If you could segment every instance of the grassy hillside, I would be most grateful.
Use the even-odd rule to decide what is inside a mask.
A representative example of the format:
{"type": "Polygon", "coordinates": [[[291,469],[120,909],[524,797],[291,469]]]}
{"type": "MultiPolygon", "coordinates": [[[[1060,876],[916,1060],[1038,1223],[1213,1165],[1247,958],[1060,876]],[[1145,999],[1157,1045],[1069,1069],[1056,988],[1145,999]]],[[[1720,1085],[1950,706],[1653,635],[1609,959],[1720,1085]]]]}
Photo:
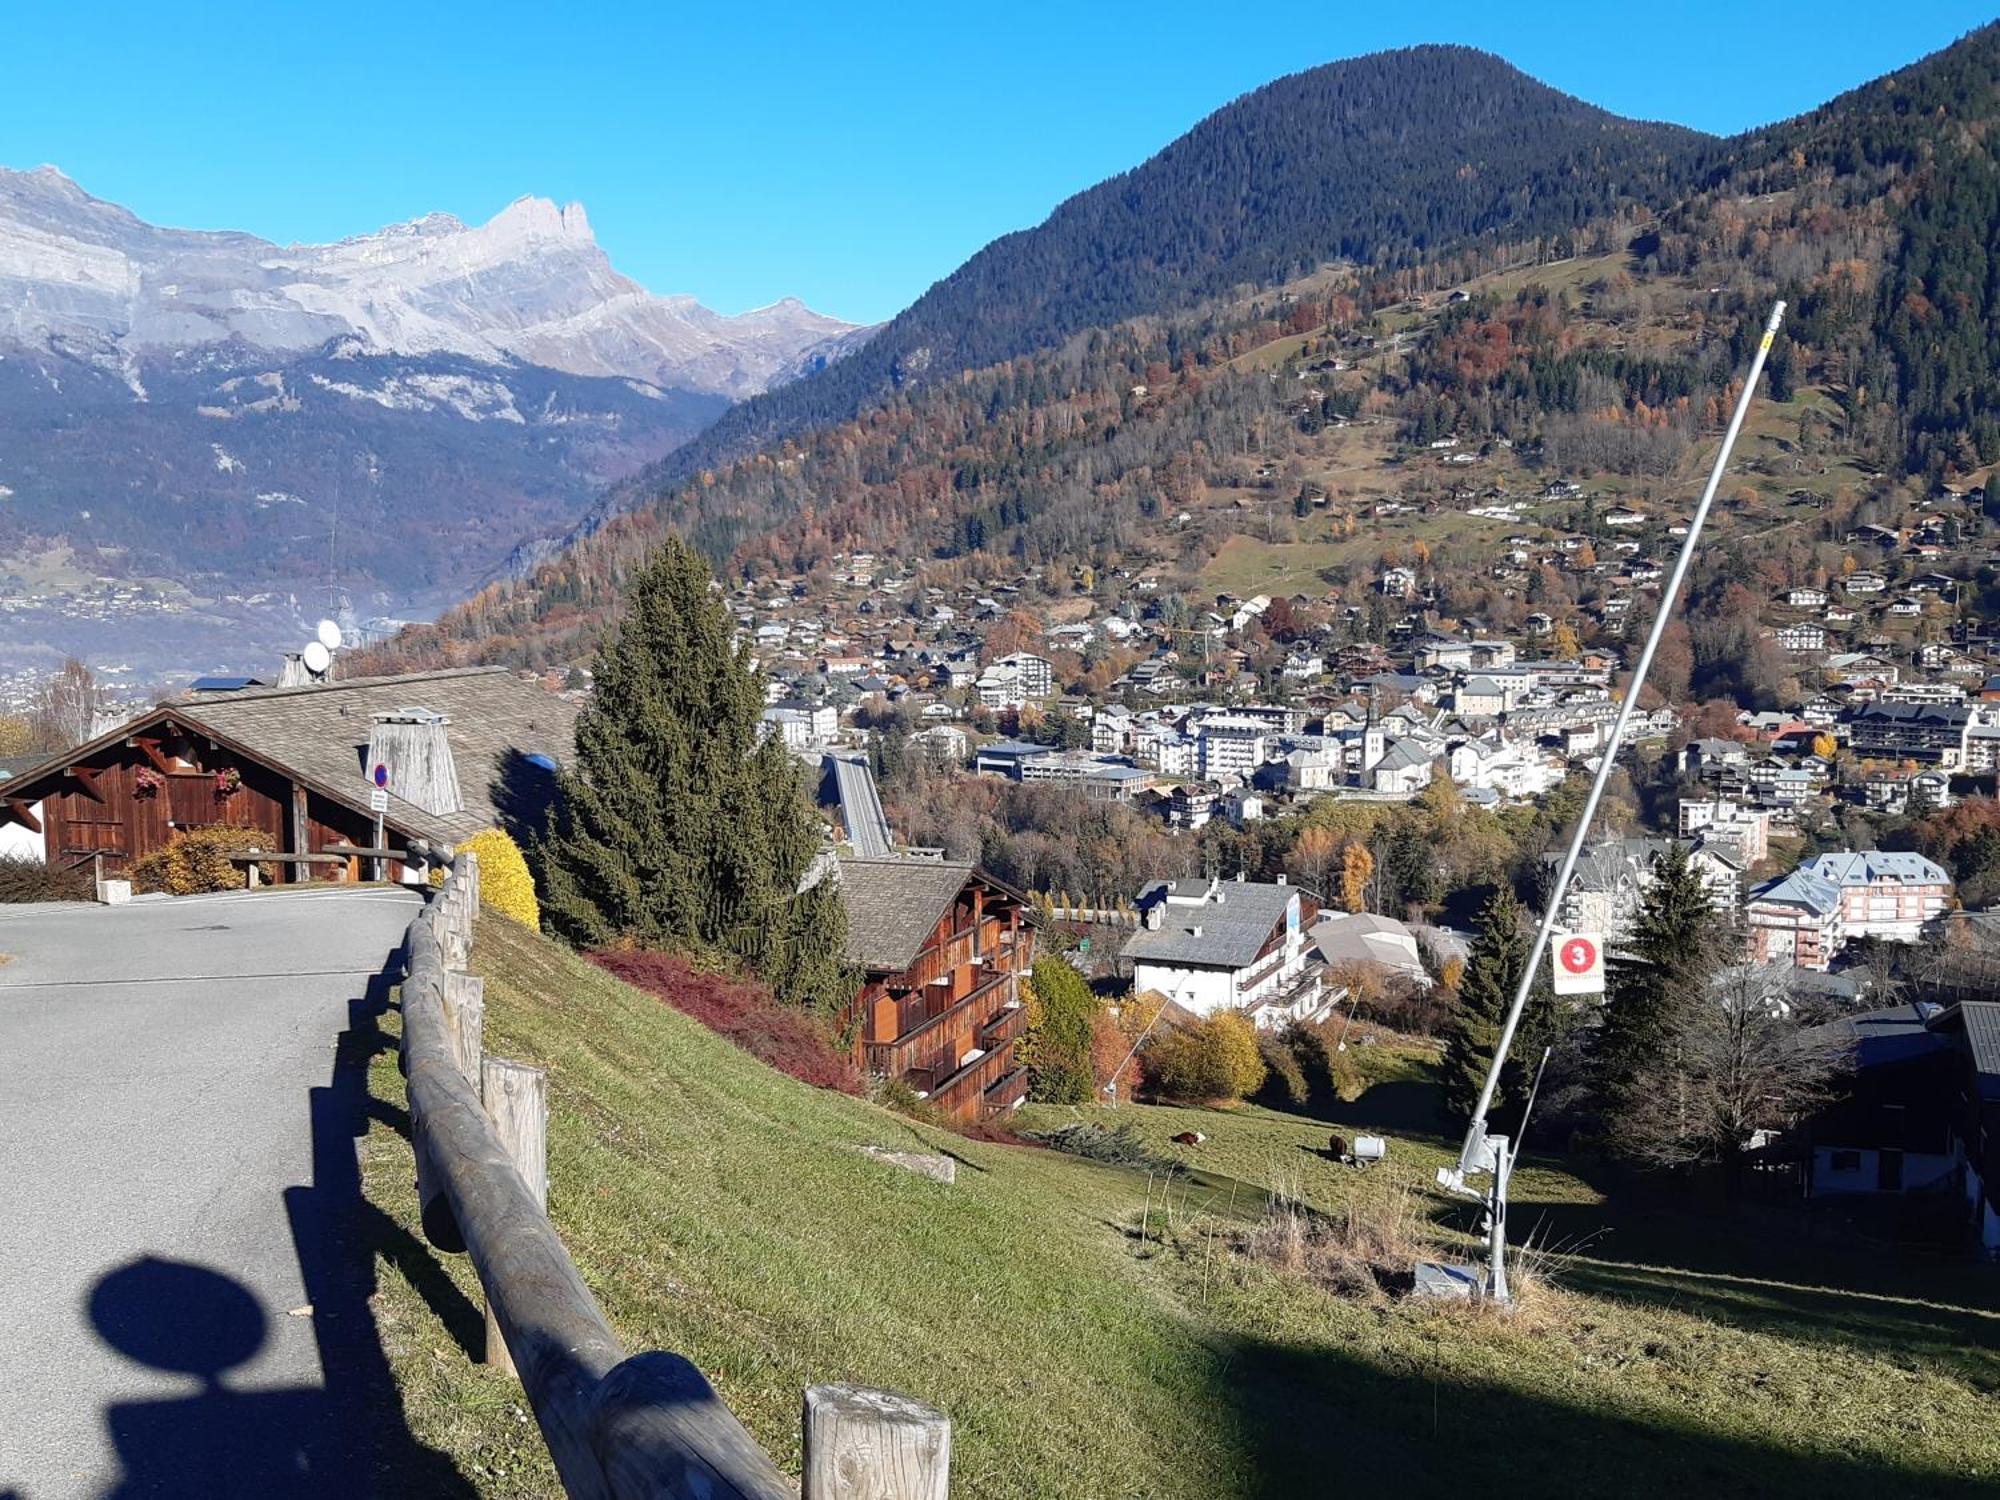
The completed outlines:
{"type": "MultiPolygon", "coordinates": [[[[1322,1159],[1328,1124],[1251,1109],[1227,1113],[1131,1107],[1118,1112],[1162,1152],[1190,1124],[1211,1136],[1169,1194],[1159,1176],[1017,1147],[968,1142],[775,1074],[682,1017],[524,930],[491,918],[480,926],[475,965],[487,976],[488,1049],[551,1068],[551,1212],[608,1315],[632,1347],[673,1347],[695,1360],[779,1461],[796,1467],[798,1395],[812,1381],[855,1380],[903,1389],[944,1406],[954,1417],[956,1497],[1302,1496],[1372,1479],[1408,1492],[1635,1493],[1696,1484],[1704,1494],[1971,1495],[2000,1477],[2000,1327],[1989,1275],[1974,1267],[1881,1271],[1866,1297],[1831,1290],[1853,1267],[1788,1245],[1622,1226],[1555,1270],[1560,1287],[1512,1322],[1327,1291],[1242,1253],[1273,1182],[1330,1216],[1406,1202],[1425,1232],[1458,1239],[1467,1216],[1422,1185],[1450,1145],[1430,1131],[1423,1072],[1406,1055],[1379,1059],[1376,1085],[1340,1114],[1342,1130],[1378,1123],[1395,1137],[1388,1166],[1357,1174],[1322,1159]],[[870,1143],[951,1151],[962,1165],[950,1188],[869,1161],[854,1148],[870,1143]]],[[[513,1385],[468,1362],[460,1344],[478,1333],[465,1260],[437,1261],[387,1234],[377,1316],[417,1437],[453,1454],[482,1494],[550,1494],[554,1483],[513,1385]]],[[[1589,1185],[1545,1162],[1523,1171],[1517,1219],[1568,1240],[1603,1215],[1589,1185]]],[[[367,1193],[394,1223],[415,1232],[408,1145],[379,1122],[361,1148],[367,1193]]],[[[396,1120],[402,1082],[387,1054],[370,1071],[380,1119],[396,1120]]]]}

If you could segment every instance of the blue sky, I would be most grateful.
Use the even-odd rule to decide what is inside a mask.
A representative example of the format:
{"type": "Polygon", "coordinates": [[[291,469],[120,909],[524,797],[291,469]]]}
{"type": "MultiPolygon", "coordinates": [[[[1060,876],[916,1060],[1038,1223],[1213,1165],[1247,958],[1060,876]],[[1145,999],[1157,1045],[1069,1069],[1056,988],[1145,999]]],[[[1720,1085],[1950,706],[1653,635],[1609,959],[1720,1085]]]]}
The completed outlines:
{"type": "Polygon", "coordinates": [[[1036,223],[1062,198],[1143,159],[1222,103],[1281,74],[1357,53],[1434,40],[1492,49],[1547,82],[1617,111],[1725,132],[1787,116],[1942,46],[1991,17],[1991,9],[1959,3],[1683,3],[1671,6],[1436,4],[1247,6],[1210,0],[1008,5],[534,4],[440,0],[305,6],[270,0],[260,5],[13,5],[0,52],[0,165],[57,164],[90,191],[164,224],[247,230],[279,241],[332,239],[439,209],[481,221],[524,192],[585,203],[600,241],[619,267],[657,292],[687,292],[731,313],[790,294],[857,321],[887,317],[995,235],[1036,223]]]}

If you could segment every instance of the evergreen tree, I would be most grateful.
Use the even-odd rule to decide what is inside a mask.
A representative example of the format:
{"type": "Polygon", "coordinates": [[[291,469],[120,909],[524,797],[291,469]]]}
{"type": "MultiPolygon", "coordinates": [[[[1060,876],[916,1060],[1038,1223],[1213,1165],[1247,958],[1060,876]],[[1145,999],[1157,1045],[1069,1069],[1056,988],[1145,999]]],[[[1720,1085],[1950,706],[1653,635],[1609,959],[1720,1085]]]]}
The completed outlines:
{"type": "Polygon", "coordinates": [[[1030,1029],[1019,1052],[1030,1069],[1032,1095],[1037,1101],[1066,1104],[1093,1103],[1096,1091],[1092,1059],[1092,1041],[1101,1005],[1078,970],[1063,958],[1050,956],[1035,960],[1030,985],[1030,1029]]]}
{"type": "Polygon", "coordinates": [[[1689,1011],[1703,1003],[1710,979],[1725,957],[1730,929],[1713,907],[1711,892],[1683,846],[1675,843],[1659,861],[1641,907],[1627,955],[1611,963],[1605,1015],[1594,1048],[1599,1099],[1609,1137],[1617,1144],[1621,1121],[1636,1113],[1640,1094],[1657,1085],[1663,1069],[1672,1069],[1672,1043],[1689,1011]]]}
{"type": "Polygon", "coordinates": [[[577,720],[575,764],[561,775],[553,829],[539,847],[545,925],[580,946],[625,942],[676,948],[748,964],[787,1002],[832,1007],[849,998],[840,959],[846,918],[837,883],[818,862],[823,840],[799,767],[776,736],[759,740],[763,694],[706,565],[687,542],[671,536],[628,590],[623,620],[595,658],[595,696],[577,720]]]}
{"type": "MultiPolygon", "coordinates": [[[[1502,883],[1485,905],[1452,1010],[1445,1024],[1440,1073],[1443,1101],[1453,1118],[1469,1120],[1488,1072],[1505,1017],[1528,961],[1530,941],[1522,926],[1522,908],[1512,888],[1502,883]]],[[[1550,1030],[1550,1000],[1545,986],[1539,986],[1531,996],[1493,1104],[1497,1108],[1523,1100],[1533,1070],[1522,1062],[1531,1047],[1535,1059],[1539,1058],[1542,1037],[1550,1030]]]]}

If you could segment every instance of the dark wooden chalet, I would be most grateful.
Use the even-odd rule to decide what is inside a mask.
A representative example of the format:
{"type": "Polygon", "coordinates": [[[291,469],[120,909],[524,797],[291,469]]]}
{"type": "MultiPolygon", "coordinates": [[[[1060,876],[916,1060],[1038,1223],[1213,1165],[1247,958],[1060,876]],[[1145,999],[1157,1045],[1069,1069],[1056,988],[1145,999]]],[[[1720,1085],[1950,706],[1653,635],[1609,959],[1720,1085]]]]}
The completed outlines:
{"type": "Polygon", "coordinates": [[[1027,1075],[1015,1061],[1015,1044],[1027,1025],[1019,980],[1033,962],[1034,933],[1026,897],[969,865],[912,857],[842,859],[841,875],[848,914],[847,960],[867,977],[849,1012],[857,1061],[867,1072],[903,1081],[954,1118],[972,1120],[1009,1111],[1026,1097],[1027,1075]]]}
{"type": "MultiPolygon", "coordinates": [[[[212,825],[242,826],[266,834],[275,853],[323,853],[332,846],[368,847],[374,838],[373,767],[387,765],[386,840],[398,849],[417,839],[451,847],[483,829],[533,820],[552,792],[554,770],[573,754],[574,706],[501,668],[482,668],[203,694],[190,701],[160,704],[117,729],[0,782],[0,825],[13,831],[9,844],[55,863],[82,862],[101,854],[105,875],[114,877],[183,830],[212,825]]],[[[350,873],[351,867],[321,863],[321,872],[350,873]]],[[[303,866],[283,866],[290,879],[303,866]]]]}

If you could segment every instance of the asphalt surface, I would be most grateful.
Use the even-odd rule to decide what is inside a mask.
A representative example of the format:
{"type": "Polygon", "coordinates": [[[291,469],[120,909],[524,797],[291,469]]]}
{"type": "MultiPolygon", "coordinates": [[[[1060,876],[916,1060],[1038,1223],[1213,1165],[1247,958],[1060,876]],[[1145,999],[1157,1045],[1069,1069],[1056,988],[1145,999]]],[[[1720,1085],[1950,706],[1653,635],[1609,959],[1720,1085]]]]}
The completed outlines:
{"type": "Polygon", "coordinates": [[[359,1199],[353,1140],[365,1102],[357,1066],[335,1067],[339,1047],[352,1063],[394,976],[385,972],[419,900],[414,894],[368,887],[349,891],[241,893],[99,908],[0,908],[0,1100],[0,1500],[111,1495],[386,1494],[369,1476],[384,1466],[365,1424],[383,1418],[386,1371],[365,1306],[373,1268],[352,1227],[359,1199]]]}

